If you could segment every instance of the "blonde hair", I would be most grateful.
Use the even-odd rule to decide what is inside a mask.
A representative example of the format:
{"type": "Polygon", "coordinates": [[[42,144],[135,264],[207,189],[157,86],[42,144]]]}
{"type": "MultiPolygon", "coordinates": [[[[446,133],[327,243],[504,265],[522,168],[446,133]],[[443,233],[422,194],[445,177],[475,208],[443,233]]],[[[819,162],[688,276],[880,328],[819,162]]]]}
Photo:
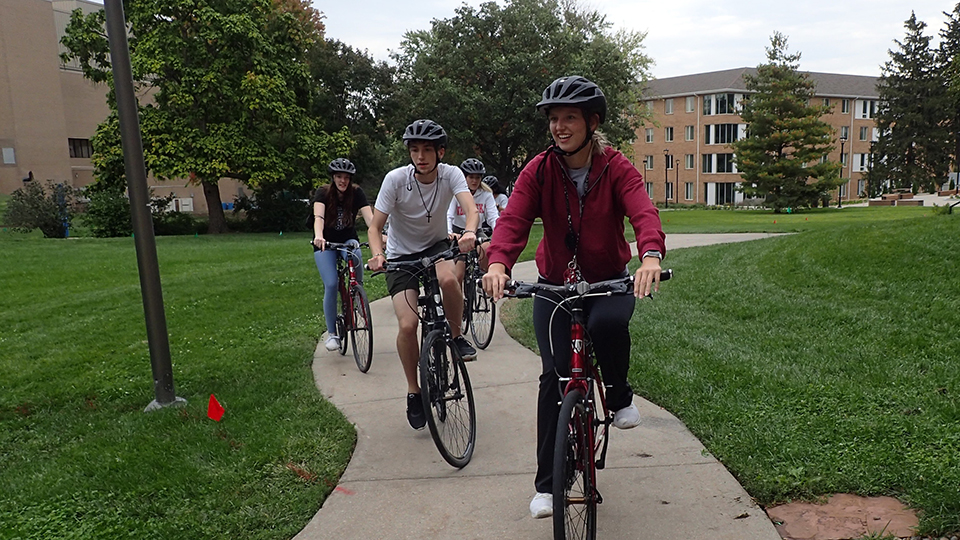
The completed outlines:
{"type": "Polygon", "coordinates": [[[492,188],[488,185],[485,182],[481,181],[478,189],[481,189],[486,191],[492,194],[492,188]]]}
{"type": "Polygon", "coordinates": [[[601,155],[611,146],[612,146],[610,142],[602,132],[597,129],[592,136],[592,153],[596,155],[601,155]]]}

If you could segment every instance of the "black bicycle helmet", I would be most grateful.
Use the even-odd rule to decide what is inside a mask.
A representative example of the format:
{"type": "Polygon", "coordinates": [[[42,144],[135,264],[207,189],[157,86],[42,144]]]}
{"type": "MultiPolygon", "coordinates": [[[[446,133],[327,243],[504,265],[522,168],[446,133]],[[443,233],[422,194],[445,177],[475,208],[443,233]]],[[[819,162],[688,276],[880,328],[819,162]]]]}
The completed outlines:
{"type": "Polygon", "coordinates": [[[409,141],[418,140],[435,142],[438,148],[442,148],[446,146],[447,140],[447,135],[443,128],[438,124],[428,119],[420,119],[407,126],[403,135],[403,140],[405,145],[409,145],[409,141]]]}
{"type": "Polygon", "coordinates": [[[538,110],[546,113],[552,106],[573,106],[581,108],[586,113],[598,113],[600,122],[604,122],[607,108],[605,96],[596,84],[581,76],[568,76],[556,79],[543,91],[542,99],[536,106],[538,110]]]}
{"type": "Polygon", "coordinates": [[[501,192],[501,188],[497,177],[490,175],[492,176],[487,176],[482,179],[482,182],[488,186],[495,194],[499,194],[501,192]]]}
{"type": "Polygon", "coordinates": [[[472,174],[485,175],[486,171],[484,166],[482,162],[477,159],[473,158],[468,158],[461,163],[460,167],[464,174],[472,174]]]}
{"type": "Polygon", "coordinates": [[[328,166],[328,171],[331,175],[335,173],[346,173],[351,175],[351,176],[356,174],[356,168],[352,162],[345,158],[337,158],[330,162],[328,166]]]}

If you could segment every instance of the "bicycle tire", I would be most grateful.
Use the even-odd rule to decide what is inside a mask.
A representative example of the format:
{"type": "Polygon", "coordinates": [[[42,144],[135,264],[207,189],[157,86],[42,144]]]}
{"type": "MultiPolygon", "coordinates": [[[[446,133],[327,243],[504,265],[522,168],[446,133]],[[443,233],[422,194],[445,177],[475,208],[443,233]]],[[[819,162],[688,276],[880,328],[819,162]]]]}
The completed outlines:
{"type": "Polygon", "coordinates": [[[347,350],[347,333],[345,320],[343,313],[338,313],[336,323],[336,329],[339,340],[339,351],[340,355],[345,355],[347,350]]]}
{"type": "Polygon", "coordinates": [[[595,472],[591,448],[593,444],[590,427],[593,418],[587,409],[584,397],[580,390],[571,390],[563,399],[558,420],[554,452],[553,475],[553,518],[554,540],[595,540],[597,520],[597,498],[594,484],[595,472]]]}
{"type": "Polygon", "coordinates": [[[359,283],[351,292],[353,305],[352,324],[350,331],[354,357],[359,370],[364,374],[370,369],[373,353],[373,328],[370,307],[365,291],[359,283]]]}
{"type": "Polygon", "coordinates": [[[419,365],[421,392],[428,426],[432,437],[442,457],[452,466],[462,468],[470,462],[476,443],[476,415],[474,397],[468,373],[452,342],[447,341],[444,330],[432,330],[423,340],[419,365]]]}
{"type": "Polygon", "coordinates": [[[461,328],[461,333],[462,335],[468,332],[471,325],[472,317],[473,299],[476,294],[476,287],[471,285],[469,267],[466,270],[466,277],[464,281],[463,291],[464,295],[464,304],[461,328]]]}
{"type": "Polygon", "coordinates": [[[476,346],[481,349],[485,349],[491,343],[495,327],[496,313],[496,303],[488,296],[484,290],[475,287],[475,299],[471,309],[470,330],[476,346]]]}

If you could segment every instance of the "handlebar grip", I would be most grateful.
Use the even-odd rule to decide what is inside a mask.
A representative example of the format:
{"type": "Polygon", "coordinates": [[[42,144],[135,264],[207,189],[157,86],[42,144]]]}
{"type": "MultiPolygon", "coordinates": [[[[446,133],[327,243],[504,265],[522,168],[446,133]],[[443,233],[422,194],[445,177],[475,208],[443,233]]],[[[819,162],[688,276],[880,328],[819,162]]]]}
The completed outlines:
{"type": "Polygon", "coordinates": [[[673,274],[673,270],[671,269],[666,269],[661,271],[660,277],[660,281],[666,281],[672,278],[673,274]]]}

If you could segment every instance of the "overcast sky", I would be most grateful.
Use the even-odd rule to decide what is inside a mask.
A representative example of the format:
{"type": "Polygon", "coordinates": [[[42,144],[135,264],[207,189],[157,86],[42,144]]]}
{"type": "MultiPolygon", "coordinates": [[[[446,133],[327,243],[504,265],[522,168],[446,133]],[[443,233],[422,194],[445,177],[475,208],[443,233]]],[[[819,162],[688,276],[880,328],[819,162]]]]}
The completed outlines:
{"type": "MultiPolygon", "coordinates": [[[[645,51],[655,62],[651,74],[659,78],[742,67],[753,67],[765,61],[765,49],[774,30],[786,34],[791,52],[802,52],[800,70],[878,76],[881,65],[889,60],[888,50],[895,47],[894,40],[903,40],[905,33],[904,22],[914,10],[919,20],[927,23],[926,35],[933,36],[935,44],[946,19],[942,12],[953,10],[957,1],[913,0],[841,0],[773,1],[741,0],[737,2],[698,0],[669,0],[656,2],[635,0],[582,0],[582,4],[604,13],[616,28],[646,32],[645,51]]],[[[368,52],[376,59],[388,60],[389,50],[398,50],[404,31],[430,28],[430,20],[451,18],[456,8],[464,3],[477,7],[481,1],[429,0],[363,0],[347,1],[313,0],[313,5],[325,14],[326,35],[368,52]]]]}

